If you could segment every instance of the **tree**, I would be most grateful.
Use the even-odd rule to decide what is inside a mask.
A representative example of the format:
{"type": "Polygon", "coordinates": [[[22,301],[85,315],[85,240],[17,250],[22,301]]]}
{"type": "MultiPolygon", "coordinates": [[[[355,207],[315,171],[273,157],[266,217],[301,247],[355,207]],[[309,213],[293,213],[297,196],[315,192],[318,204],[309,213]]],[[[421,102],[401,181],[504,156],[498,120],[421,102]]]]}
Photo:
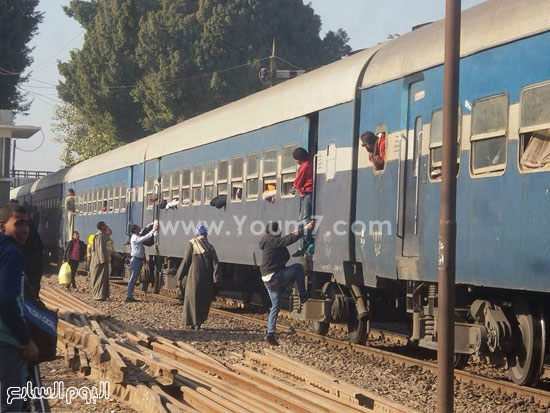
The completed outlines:
{"type": "Polygon", "coordinates": [[[54,133],[53,141],[64,144],[63,150],[60,159],[65,166],[71,166],[81,161],[98,155],[122,145],[107,134],[96,131],[86,123],[83,115],[73,106],[69,104],[64,104],[61,106],[56,106],[52,125],[52,129],[54,133]]]}
{"type": "Polygon", "coordinates": [[[272,40],[276,39],[278,53],[293,65],[306,69],[311,69],[335,60],[349,53],[348,37],[344,30],[328,33],[323,40],[320,36],[321,20],[309,5],[305,5],[302,0],[72,0],[65,13],[78,20],[87,31],[82,49],[72,53],[69,61],[59,65],[59,70],[66,80],[58,86],[61,98],[75,107],[90,128],[117,141],[128,142],[161,130],[178,122],[260,90],[264,87],[258,80],[258,72],[271,52],[272,40]]]}
{"type": "Polygon", "coordinates": [[[38,24],[42,21],[43,15],[36,10],[39,0],[0,0],[0,109],[10,109],[14,111],[28,111],[29,104],[24,101],[25,96],[19,89],[19,85],[27,80],[29,76],[22,76],[23,71],[34,61],[30,55],[32,50],[28,47],[28,43],[37,32],[38,24]]]}

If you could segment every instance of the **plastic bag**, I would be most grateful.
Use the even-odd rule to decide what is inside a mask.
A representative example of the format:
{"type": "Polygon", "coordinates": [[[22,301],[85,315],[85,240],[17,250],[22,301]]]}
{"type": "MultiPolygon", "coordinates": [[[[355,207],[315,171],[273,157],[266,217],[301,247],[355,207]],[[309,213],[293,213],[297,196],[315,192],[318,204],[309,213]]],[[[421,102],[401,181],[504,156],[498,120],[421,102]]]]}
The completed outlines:
{"type": "Polygon", "coordinates": [[[60,285],[69,285],[71,282],[71,270],[70,266],[68,262],[65,262],[61,265],[58,276],[58,281],[60,285]]]}

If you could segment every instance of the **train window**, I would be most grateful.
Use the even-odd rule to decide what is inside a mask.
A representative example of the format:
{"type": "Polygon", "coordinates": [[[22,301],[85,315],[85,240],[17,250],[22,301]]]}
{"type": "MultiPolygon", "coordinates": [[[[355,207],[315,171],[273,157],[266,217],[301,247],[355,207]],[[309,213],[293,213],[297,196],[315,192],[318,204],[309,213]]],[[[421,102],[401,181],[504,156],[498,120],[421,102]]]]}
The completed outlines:
{"type": "Polygon", "coordinates": [[[114,196],[113,194],[114,200],[114,212],[119,212],[120,206],[120,188],[119,184],[116,184],[114,187],[114,196]]]}
{"type": "Polygon", "coordinates": [[[96,213],[100,213],[101,212],[102,198],[102,193],[101,189],[96,189],[95,191],[97,195],[97,203],[95,209],[96,213]]]}
{"type": "Polygon", "coordinates": [[[171,173],[169,172],[164,172],[162,175],[161,183],[162,193],[162,200],[168,201],[170,196],[170,183],[171,173]]]}
{"type": "MultiPolygon", "coordinates": [[[[441,160],[442,150],[442,132],[443,112],[442,108],[432,112],[432,116],[430,124],[430,139],[429,143],[430,157],[430,177],[432,181],[441,181],[441,168],[442,164],[441,160]]],[[[457,176],[459,171],[461,139],[462,123],[462,115],[461,108],[459,108],[458,123],[457,150],[457,176]]]]}
{"type": "Polygon", "coordinates": [[[203,169],[202,165],[198,165],[193,167],[193,175],[192,182],[193,180],[192,191],[192,205],[200,205],[202,201],[202,193],[203,173],[203,169]]]}
{"type": "Polygon", "coordinates": [[[191,185],[191,172],[190,168],[185,168],[182,173],[182,205],[187,206],[190,204],[191,196],[190,183],[191,185]]]}
{"type": "Polygon", "coordinates": [[[108,212],[111,213],[114,211],[114,187],[115,186],[111,185],[108,188],[108,212]]]}
{"type": "Polygon", "coordinates": [[[204,200],[205,204],[211,202],[209,201],[215,197],[214,181],[215,173],[215,162],[208,162],[205,166],[205,171],[204,200]]]}
{"type": "Polygon", "coordinates": [[[278,155],[278,151],[275,147],[274,149],[269,149],[264,151],[263,156],[263,171],[262,175],[263,179],[263,185],[262,196],[264,199],[274,201],[276,194],[277,183],[278,155]]]}
{"type": "Polygon", "coordinates": [[[92,196],[92,202],[91,209],[90,213],[96,213],[97,211],[97,194],[96,190],[91,190],[92,196]]]}
{"type": "Polygon", "coordinates": [[[247,155],[247,179],[246,196],[248,200],[255,200],[258,198],[259,188],[259,153],[256,153],[247,155]]]}
{"type": "Polygon", "coordinates": [[[472,173],[475,175],[499,172],[504,171],[506,165],[507,145],[506,139],[508,116],[508,98],[505,94],[482,99],[475,102],[472,109],[471,162],[472,173]]]}
{"type": "Polygon", "coordinates": [[[550,170],[550,82],[540,85],[530,86],[523,91],[521,97],[519,155],[519,163],[521,171],[533,171],[550,170]]]}
{"type": "Polygon", "coordinates": [[[239,202],[242,200],[243,192],[243,156],[232,157],[231,170],[231,200],[235,202],[239,202]]]}
{"type": "Polygon", "coordinates": [[[92,197],[93,192],[92,190],[88,190],[87,192],[86,190],[87,208],[87,212],[88,214],[92,214],[93,208],[93,202],[92,204],[93,195],[92,197]]]}
{"type": "Polygon", "coordinates": [[[218,195],[227,195],[228,191],[228,186],[227,182],[228,176],[228,160],[220,160],[218,163],[217,177],[217,181],[218,195]]]}
{"type": "Polygon", "coordinates": [[[293,151],[297,148],[296,144],[284,145],[282,149],[281,170],[281,196],[285,197],[289,197],[294,196],[292,193],[293,184],[296,174],[296,163],[292,156],[293,151]]]}
{"type": "Polygon", "coordinates": [[[154,185],[154,177],[151,175],[146,178],[145,185],[145,199],[147,207],[147,209],[152,209],[154,201],[153,199],[154,185]]]}
{"type": "Polygon", "coordinates": [[[173,172],[172,170],[171,185],[171,200],[180,200],[181,182],[181,171],[179,170],[174,170],[173,172]]]}
{"type": "Polygon", "coordinates": [[[121,212],[125,212],[126,208],[127,198],[127,184],[125,180],[121,185],[120,183],[120,210],[121,212]]]}

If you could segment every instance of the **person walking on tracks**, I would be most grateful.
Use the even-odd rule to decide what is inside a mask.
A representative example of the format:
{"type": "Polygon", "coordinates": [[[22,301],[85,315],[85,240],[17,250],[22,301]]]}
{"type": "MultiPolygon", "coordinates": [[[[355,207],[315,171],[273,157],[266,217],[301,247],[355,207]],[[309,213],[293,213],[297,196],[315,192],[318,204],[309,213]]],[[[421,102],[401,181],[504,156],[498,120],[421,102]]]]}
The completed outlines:
{"type": "Polygon", "coordinates": [[[29,222],[26,210],[20,205],[13,203],[9,203],[0,206],[0,412],[18,412],[22,410],[22,400],[11,400],[8,404],[8,387],[23,387],[26,379],[26,361],[35,361],[38,357],[38,348],[32,340],[28,326],[23,315],[23,296],[22,291],[23,265],[23,256],[20,246],[24,245],[29,233],[29,222]]]}
{"type": "Polygon", "coordinates": [[[199,330],[201,326],[207,319],[212,298],[213,298],[215,285],[220,283],[222,278],[221,269],[216,252],[212,244],[210,244],[207,238],[208,229],[203,224],[196,227],[196,237],[190,240],[182,262],[179,267],[176,276],[179,283],[187,276],[185,284],[184,309],[184,326],[191,326],[192,329],[199,330]]]}
{"type": "Polygon", "coordinates": [[[79,264],[81,262],[86,258],[86,254],[87,246],[84,242],[79,239],[79,231],[73,231],[72,240],[67,243],[64,254],[64,260],[68,262],[70,266],[71,270],[71,283],[65,287],[68,291],[72,287],[75,291],[77,290],[76,281],[76,275],[79,264]]]}
{"type": "Polygon", "coordinates": [[[298,263],[285,267],[290,257],[287,247],[301,239],[305,231],[313,229],[314,221],[310,221],[305,226],[301,226],[292,233],[282,237],[279,228],[278,222],[269,222],[266,227],[266,232],[259,242],[259,246],[262,251],[262,263],[260,268],[263,282],[269,294],[272,305],[268,320],[267,334],[265,338],[267,342],[273,345],[278,345],[275,335],[276,324],[279,311],[280,311],[280,297],[287,285],[294,281],[296,281],[301,303],[305,303],[308,298],[304,278],[304,273],[302,265],[298,263]]]}
{"type": "Polygon", "coordinates": [[[128,283],[125,302],[134,302],[138,301],[133,296],[134,288],[146,257],[144,243],[146,243],[154,237],[158,235],[159,224],[156,222],[146,234],[140,233],[141,229],[139,225],[134,224],[129,228],[132,234],[130,242],[131,244],[131,249],[130,272],[131,272],[130,279],[128,283]]]}
{"type": "Polygon", "coordinates": [[[103,221],[99,221],[96,226],[98,230],[93,239],[91,251],[90,274],[90,278],[92,289],[92,299],[100,301],[104,301],[109,298],[109,285],[108,262],[107,257],[108,253],[107,248],[107,241],[105,234],[109,228],[103,221]]]}

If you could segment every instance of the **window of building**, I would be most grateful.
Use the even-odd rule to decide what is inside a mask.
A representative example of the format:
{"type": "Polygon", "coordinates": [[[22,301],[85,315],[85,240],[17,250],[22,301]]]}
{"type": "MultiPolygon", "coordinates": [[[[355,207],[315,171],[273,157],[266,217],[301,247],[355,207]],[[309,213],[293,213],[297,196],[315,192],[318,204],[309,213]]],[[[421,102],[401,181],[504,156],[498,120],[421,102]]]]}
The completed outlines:
{"type": "Polygon", "coordinates": [[[183,206],[186,206],[190,205],[191,199],[191,172],[190,168],[184,168],[182,174],[182,200],[181,202],[183,206]]]}
{"type": "Polygon", "coordinates": [[[145,200],[147,207],[147,209],[152,209],[154,201],[153,202],[154,194],[154,177],[151,175],[146,178],[145,185],[145,200]]]}
{"type": "Polygon", "coordinates": [[[202,195],[203,173],[203,169],[202,165],[198,165],[193,167],[193,174],[192,181],[193,179],[192,192],[192,205],[200,205],[202,201],[202,195]]]}
{"type": "Polygon", "coordinates": [[[296,163],[292,156],[293,151],[297,148],[296,144],[284,145],[282,149],[281,168],[281,196],[293,196],[292,191],[293,185],[296,175],[296,163]]]}
{"type": "Polygon", "coordinates": [[[171,173],[169,172],[164,172],[162,175],[161,183],[162,193],[162,197],[161,201],[164,200],[169,201],[170,195],[170,183],[171,173]]]}
{"type": "Polygon", "coordinates": [[[259,153],[256,153],[247,155],[247,179],[246,196],[248,200],[255,200],[258,198],[259,188],[259,153]]]}
{"type": "Polygon", "coordinates": [[[215,162],[209,162],[205,165],[204,200],[205,204],[208,204],[215,196],[215,187],[214,183],[215,173],[215,162]]]}
{"type": "Polygon", "coordinates": [[[217,177],[217,183],[218,195],[227,195],[228,191],[228,160],[221,160],[218,162],[217,177]]]}
{"type": "Polygon", "coordinates": [[[499,95],[475,101],[472,110],[471,160],[472,174],[477,175],[504,171],[506,165],[507,145],[506,139],[508,116],[508,99],[506,95],[499,95]]]}
{"type": "Polygon", "coordinates": [[[171,185],[171,200],[180,200],[181,184],[181,171],[179,170],[174,170],[173,172],[172,170],[171,185]]]}
{"type": "Polygon", "coordinates": [[[231,170],[231,200],[235,202],[239,202],[242,200],[243,192],[243,156],[232,157],[231,170]]]}
{"type": "Polygon", "coordinates": [[[278,152],[277,148],[273,148],[264,151],[263,156],[263,168],[262,175],[263,189],[262,193],[264,198],[269,198],[273,200],[276,194],[277,182],[278,158],[278,152]]]}
{"type": "MultiPolygon", "coordinates": [[[[442,108],[432,112],[432,116],[430,124],[430,141],[429,145],[430,153],[430,179],[437,181],[441,180],[442,154],[442,134],[443,112],[442,108]]],[[[462,113],[459,107],[458,124],[457,149],[457,176],[459,171],[460,155],[461,147],[462,113]]]]}
{"type": "Polygon", "coordinates": [[[521,97],[519,155],[519,164],[522,171],[550,170],[550,82],[540,85],[530,86],[523,91],[521,97]]]}

